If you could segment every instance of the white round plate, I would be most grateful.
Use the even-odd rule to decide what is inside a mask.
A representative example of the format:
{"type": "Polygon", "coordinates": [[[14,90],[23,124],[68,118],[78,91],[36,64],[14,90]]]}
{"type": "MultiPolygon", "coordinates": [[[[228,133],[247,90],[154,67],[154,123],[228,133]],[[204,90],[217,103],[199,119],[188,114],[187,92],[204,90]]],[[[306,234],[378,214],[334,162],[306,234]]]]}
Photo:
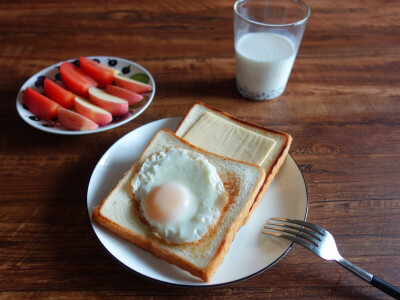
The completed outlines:
{"type": "MultiPolygon", "coordinates": [[[[164,261],[120,238],[91,220],[94,231],[100,241],[109,253],[118,261],[131,270],[150,279],[165,283],[181,286],[217,286],[235,282],[249,278],[269,268],[284,256],[293,244],[287,241],[271,238],[261,233],[263,226],[270,217],[281,217],[305,220],[308,206],[308,198],[306,185],[301,172],[292,157],[288,156],[260,204],[247,224],[239,230],[222,264],[210,282],[206,283],[184,271],[164,261]]],[[[99,205],[125,173],[136,160],[154,135],[159,129],[164,128],[174,131],[183,117],[176,117],[159,120],[140,127],[124,136],[113,145],[102,157],[95,168],[89,184],[87,198],[88,213],[91,219],[94,208],[99,205]]]]}
{"type": "MultiPolygon", "coordinates": [[[[57,120],[52,120],[48,121],[37,117],[28,110],[22,103],[23,93],[28,86],[41,93],[44,93],[43,86],[44,78],[46,77],[63,86],[60,75],[59,66],[64,62],[60,62],[40,71],[27,80],[22,86],[17,96],[16,105],[18,113],[25,122],[34,127],[40,130],[56,134],[69,135],[75,135],[90,134],[109,130],[122,125],[132,120],[138,116],[149,106],[153,99],[155,94],[155,82],[151,74],[145,68],[134,62],[122,58],[105,56],[90,56],[89,58],[96,60],[102,64],[110,66],[119,71],[124,77],[130,77],[136,74],[144,74],[148,76],[149,80],[148,84],[152,85],[152,90],[143,94],[144,100],[137,104],[130,107],[128,112],[124,115],[119,117],[114,117],[111,123],[100,127],[94,130],[78,131],[69,130],[62,127],[57,120]]],[[[71,59],[66,61],[76,63],[80,61],[77,59],[71,59]]]]}

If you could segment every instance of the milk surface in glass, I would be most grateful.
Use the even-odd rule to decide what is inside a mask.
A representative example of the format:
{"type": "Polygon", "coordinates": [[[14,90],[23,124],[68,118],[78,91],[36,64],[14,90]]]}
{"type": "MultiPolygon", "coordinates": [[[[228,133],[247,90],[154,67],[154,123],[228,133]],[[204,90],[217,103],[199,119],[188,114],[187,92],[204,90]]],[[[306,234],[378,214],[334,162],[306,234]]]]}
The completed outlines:
{"type": "Polygon", "coordinates": [[[295,48],[292,42],[286,37],[272,33],[260,32],[256,33],[249,33],[241,37],[236,44],[235,48],[236,52],[236,77],[238,90],[246,97],[257,100],[263,100],[276,98],[282,94],[284,90],[290,74],[295,58],[295,48]]]}

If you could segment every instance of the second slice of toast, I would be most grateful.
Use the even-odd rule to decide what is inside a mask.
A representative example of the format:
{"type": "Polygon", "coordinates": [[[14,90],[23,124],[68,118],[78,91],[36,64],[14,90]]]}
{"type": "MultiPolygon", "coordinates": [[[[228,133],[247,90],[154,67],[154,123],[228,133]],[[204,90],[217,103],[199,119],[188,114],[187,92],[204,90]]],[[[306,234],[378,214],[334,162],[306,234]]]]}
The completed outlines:
{"type": "MultiPolygon", "coordinates": [[[[212,114],[234,125],[267,138],[273,140],[275,143],[272,149],[266,149],[268,154],[260,166],[264,168],[266,175],[262,188],[260,190],[258,195],[250,209],[244,223],[246,223],[254,212],[283,163],[288,153],[291,144],[292,138],[289,134],[264,127],[248,122],[216,109],[201,102],[196,102],[191,108],[178,127],[175,132],[178,136],[184,139],[186,134],[196,123],[203,115],[207,113],[212,114]]],[[[207,132],[209,138],[204,141],[200,144],[195,140],[190,140],[191,143],[199,147],[217,154],[224,153],[225,149],[216,150],[213,144],[217,142],[213,137],[213,131],[207,132]]],[[[237,138],[233,136],[232,139],[237,138]]]]}

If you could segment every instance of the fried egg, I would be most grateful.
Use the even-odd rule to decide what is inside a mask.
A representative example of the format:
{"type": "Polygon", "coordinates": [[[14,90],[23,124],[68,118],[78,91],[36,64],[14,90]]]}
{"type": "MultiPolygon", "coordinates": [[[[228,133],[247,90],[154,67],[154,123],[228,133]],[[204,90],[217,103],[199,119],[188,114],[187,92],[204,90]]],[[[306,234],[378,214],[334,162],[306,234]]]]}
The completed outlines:
{"type": "Polygon", "coordinates": [[[202,154],[186,149],[172,147],[152,155],[145,160],[141,168],[132,181],[133,193],[138,204],[140,213],[152,229],[163,239],[169,242],[177,244],[195,242],[199,240],[216,224],[220,217],[223,209],[227,202],[227,195],[222,181],[219,176],[215,167],[202,154]]]}

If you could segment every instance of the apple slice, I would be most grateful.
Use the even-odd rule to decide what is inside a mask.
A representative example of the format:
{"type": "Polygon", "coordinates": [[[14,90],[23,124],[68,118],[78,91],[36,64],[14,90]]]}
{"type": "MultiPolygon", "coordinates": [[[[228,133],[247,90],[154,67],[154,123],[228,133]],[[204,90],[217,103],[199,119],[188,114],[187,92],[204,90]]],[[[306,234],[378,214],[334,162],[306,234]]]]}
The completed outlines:
{"type": "Polygon", "coordinates": [[[114,116],[119,116],[123,115],[128,112],[128,102],[118,97],[111,95],[107,93],[103,90],[95,87],[89,87],[89,97],[92,102],[97,105],[109,112],[114,116]]]}
{"type": "Polygon", "coordinates": [[[98,128],[98,124],[97,124],[91,120],[80,114],[76,112],[60,107],[58,110],[58,119],[60,123],[64,128],[72,130],[76,130],[80,131],[87,130],[92,130],[98,128]]]}
{"type": "Polygon", "coordinates": [[[107,111],[96,105],[95,105],[84,99],[82,97],[76,96],[74,99],[75,110],[80,114],[88,118],[93,121],[100,126],[105,125],[111,122],[112,121],[112,117],[111,113],[107,111]]]}
{"type": "Polygon", "coordinates": [[[116,84],[116,85],[129,90],[140,94],[151,90],[152,89],[151,85],[140,82],[123,76],[116,74],[114,76],[114,80],[116,84]]]}
{"type": "Polygon", "coordinates": [[[128,101],[128,104],[131,105],[135,104],[139,102],[144,98],[143,96],[139,94],[124,88],[113,85],[109,85],[105,88],[106,92],[110,94],[125,100],[128,101]]]}

